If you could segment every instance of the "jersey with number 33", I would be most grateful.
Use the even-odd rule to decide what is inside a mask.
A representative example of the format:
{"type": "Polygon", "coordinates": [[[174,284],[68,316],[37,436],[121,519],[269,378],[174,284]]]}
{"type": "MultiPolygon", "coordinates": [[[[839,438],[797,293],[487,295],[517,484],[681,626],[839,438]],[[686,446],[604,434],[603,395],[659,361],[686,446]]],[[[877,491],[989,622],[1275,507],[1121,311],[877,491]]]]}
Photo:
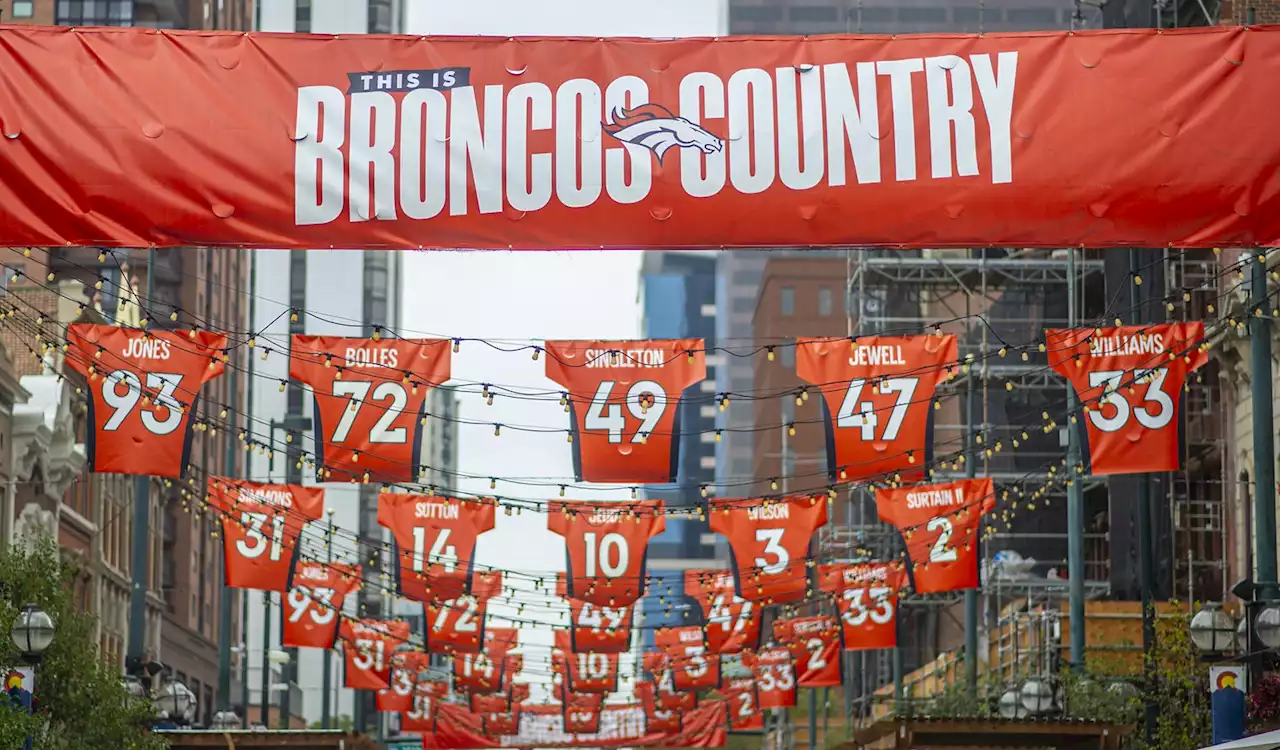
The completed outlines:
{"type": "Polygon", "coordinates": [[[734,499],[711,501],[710,530],[726,537],[729,543],[738,596],[744,599],[779,604],[806,598],[808,586],[808,548],[814,532],[828,521],[827,495],[794,495],[778,500],[754,499],[734,499]]]}
{"type": "Polygon", "coordinates": [[[150,331],[114,326],[76,323],[67,327],[68,364],[87,379],[90,430],[87,446],[89,468],[96,473],[112,473],[182,478],[189,458],[192,420],[201,388],[207,382],[223,374],[227,337],[221,333],[154,330],[150,331]]]}
{"type": "Polygon", "coordinates": [[[837,609],[840,615],[843,646],[844,650],[866,650],[896,647],[897,643],[897,615],[899,595],[907,580],[905,567],[900,561],[819,565],[819,588],[834,595],[837,609]]]}
{"type": "Polygon", "coordinates": [[[910,562],[911,581],[916,592],[923,594],[970,589],[979,587],[981,556],[979,547],[982,516],[993,509],[995,504],[993,484],[989,477],[936,484],[923,484],[876,491],[878,518],[897,527],[903,537],[910,562]]]}
{"type": "Polygon", "coordinates": [[[470,592],[475,548],[480,535],[493,529],[495,524],[495,502],[489,498],[472,499],[387,492],[379,494],[378,523],[392,531],[398,564],[395,568],[398,594],[403,597],[423,602],[451,600],[470,592]]]}

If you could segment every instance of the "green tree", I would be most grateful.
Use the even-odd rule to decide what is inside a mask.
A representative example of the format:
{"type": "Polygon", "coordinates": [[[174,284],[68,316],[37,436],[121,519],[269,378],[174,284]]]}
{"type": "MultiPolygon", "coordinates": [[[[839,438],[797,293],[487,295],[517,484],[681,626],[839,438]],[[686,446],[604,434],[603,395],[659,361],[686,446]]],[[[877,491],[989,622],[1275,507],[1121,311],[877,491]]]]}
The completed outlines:
{"type": "Polygon", "coordinates": [[[0,750],[19,750],[28,735],[34,738],[34,750],[85,750],[93,748],[128,750],[163,750],[168,744],[145,728],[152,711],[150,703],[129,698],[118,669],[101,662],[94,636],[95,621],[91,615],[76,610],[69,595],[75,570],[61,561],[56,544],[46,540],[29,549],[14,547],[0,551],[0,667],[19,663],[19,655],[9,636],[15,618],[27,602],[37,604],[52,616],[57,632],[37,672],[35,691],[38,712],[30,717],[21,709],[13,709],[7,700],[0,701],[0,750]]]}

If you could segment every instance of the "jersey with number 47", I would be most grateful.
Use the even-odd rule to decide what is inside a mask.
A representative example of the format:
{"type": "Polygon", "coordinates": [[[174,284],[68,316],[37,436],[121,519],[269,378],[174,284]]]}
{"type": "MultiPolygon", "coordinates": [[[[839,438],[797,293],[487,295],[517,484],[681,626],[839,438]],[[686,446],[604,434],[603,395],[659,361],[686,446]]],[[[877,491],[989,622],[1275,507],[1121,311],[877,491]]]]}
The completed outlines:
{"type": "Polygon", "coordinates": [[[299,553],[299,538],[307,523],[319,519],[323,513],[325,492],[323,488],[292,485],[275,485],[211,476],[207,481],[207,499],[221,517],[223,531],[224,561],[227,584],[231,587],[283,592],[288,590],[299,553]]]}
{"type": "Polygon", "coordinates": [[[315,434],[327,481],[361,481],[367,472],[371,482],[417,482],[425,417],[425,403],[428,390],[447,381],[450,377],[451,353],[449,340],[348,338],[294,334],[291,338],[290,377],[312,388],[315,400],[315,434]]]}
{"type": "Polygon", "coordinates": [[[710,529],[728,538],[738,596],[750,600],[779,604],[804,599],[808,592],[808,549],[813,533],[828,522],[826,495],[793,495],[780,500],[758,499],[739,499],[717,500],[711,502],[710,529]]]}
{"type": "Polygon", "coordinates": [[[856,481],[899,473],[907,482],[920,479],[930,458],[933,397],[938,384],[954,375],[958,352],[955,335],[935,336],[924,335],[903,337],[873,336],[854,339],[797,339],[796,371],[799,377],[822,390],[826,417],[828,469],[833,481],[856,481]]]}
{"type": "Polygon", "coordinates": [[[190,453],[192,419],[203,384],[223,374],[227,336],[208,332],[150,331],[115,326],[77,323],[67,327],[68,365],[87,379],[90,432],[87,441],[88,465],[94,473],[113,473],[181,478],[185,471],[190,453]]]}
{"type": "Polygon", "coordinates": [[[345,597],[360,587],[360,569],[357,565],[303,561],[297,564],[294,572],[293,583],[283,602],[282,647],[332,648],[337,636],[345,597]]]}
{"type": "Polygon", "coordinates": [[[379,494],[378,523],[392,531],[398,564],[396,568],[397,592],[403,597],[423,602],[451,600],[470,592],[475,548],[480,535],[493,529],[495,522],[495,501],[487,498],[472,499],[387,492],[379,494]]]}
{"type": "Polygon", "coordinates": [[[1179,433],[1182,424],[1178,413],[1188,375],[1206,363],[1208,355],[1199,347],[1204,339],[1204,323],[1198,321],[1155,325],[1092,329],[1058,329],[1045,331],[1050,367],[1069,381],[1087,410],[1082,416],[1092,475],[1175,471],[1180,469],[1179,433]]]}
{"type": "Polygon", "coordinates": [[[889,489],[877,489],[876,500],[879,518],[897,527],[903,537],[910,562],[910,575],[915,591],[922,594],[977,588],[980,584],[981,555],[979,547],[982,518],[995,507],[993,484],[989,477],[936,484],[925,484],[889,489]]]}
{"type": "Polygon", "coordinates": [[[679,405],[684,390],[707,377],[703,339],[608,341],[547,341],[546,377],[566,389],[573,428],[573,459],[578,481],[633,483],[664,483],[677,481],[680,427],[679,405]]]}
{"type": "Polygon", "coordinates": [[[642,595],[645,587],[647,545],[651,538],[665,530],[664,502],[660,501],[630,501],[625,503],[555,502],[549,504],[547,528],[565,539],[567,559],[566,593],[569,597],[604,606],[628,607],[642,595]]]}
{"type": "Polygon", "coordinates": [[[703,613],[705,634],[708,652],[714,654],[731,654],[755,648],[759,641],[761,622],[759,608],[755,602],[736,595],[734,575],[731,571],[711,569],[686,570],[684,594],[698,603],[703,613]]]}
{"type": "Polygon", "coordinates": [[[864,650],[892,648],[897,645],[897,614],[899,595],[907,583],[906,567],[900,562],[873,562],[856,564],[836,564],[819,566],[819,586],[823,591],[833,594],[840,617],[843,646],[844,650],[864,650]]]}
{"type": "Polygon", "coordinates": [[[425,644],[428,652],[445,653],[479,653],[484,643],[487,606],[489,599],[500,594],[502,590],[502,571],[487,571],[475,573],[471,594],[464,595],[445,602],[429,602],[425,604],[426,624],[425,644]]]}
{"type": "Polygon", "coordinates": [[[630,650],[632,630],[632,607],[609,607],[567,597],[566,575],[557,572],[556,595],[567,599],[570,609],[569,650],[600,653],[620,653],[630,650]]]}

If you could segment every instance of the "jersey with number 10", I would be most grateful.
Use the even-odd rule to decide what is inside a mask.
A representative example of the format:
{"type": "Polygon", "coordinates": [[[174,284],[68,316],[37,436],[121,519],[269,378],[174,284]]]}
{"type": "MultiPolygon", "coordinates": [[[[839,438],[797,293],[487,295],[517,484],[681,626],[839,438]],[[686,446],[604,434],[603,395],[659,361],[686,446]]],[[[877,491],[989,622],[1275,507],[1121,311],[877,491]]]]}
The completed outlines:
{"type": "Polygon", "coordinates": [[[931,447],[932,403],[937,385],[952,376],[958,358],[955,335],[903,337],[861,336],[852,343],[845,339],[798,339],[796,360],[797,376],[823,391],[826,420],[828,469],[833,481],[856,481],[898,473],[907,482],[922,478],[931,447]]]}
{"type": "Polygon", "coordinates": [[[665,530],[664,502],[660,501],[630,501],[603,504],[587,502],[553,502],[549,504],[547,528],[565,539],[567,559],[566,593],[569,597],[604,606],[623,607],[631,605],[644,593],[646,572],[646,552],[649,539],[665,530]]]}
{"type": "Polygon", "coordinates": [[[923,594],[977,588],[980,584],[980,529],[983,515],[994,509],[995,502],[993,484],[989,477],[942,483],[876,490],[876,500],[879,518],[897,527],[903,536],[909,559],[912,583],[916,592],[923,594]]]}
{"type": "Polygon", "coordinates": [[[728,537],[738,596],[777,605],[806,598],[808,587],[808,548],[814,532],[828,521],[826,495],[794,495],[781,500],[751,499],[716,500],[711,502],[710,530],[728,537]]]}
{"type": "Polygon", "coordinates": [[[290,377],[311,387],[315,398],[315,432],[323,467],[331,472],[330,481],[361,481],[367,472],[371,482],[417,482],[425,415],[425,402],[428,391],[450,378],[451,353],[449,340],[423,339],[373,339],[299,335],[291,336],[290,377]]]}
{"type": "Polygon", "coordinates": [[[479,535],[493,529],[495,522],[495,502],[491,499],[462,500],[458,498],[387,492],[379,494],[378,523],[392,531],[398,564],[396,568],[397,591],[401,596],[418,601],[448,601],[470,592],[475,547],[479,535]]]}
{"type": "Polygon", "coordinates": [[[1182,423],[1177,415],[1188,375],[1207,362],[1207,354],[1199,348],[1204,338],[1204,323],[1190,322],[1099,329],[1061,329],[1045,331],[1050,367],[1069,381],[1088,411],[1082,415],[1092,475],[1098,475],[1175,471],[1180,469],[1179,433],[1182,423]]]}
{"type": "Polygon", "coordinates": [[[67,328],[67,364],[87,379],[90,432],[87,439],[88,465],[92,472],[180,478],[184,473],[190,453],[192,419],[202,385],[223,373],[227,336],[208,332],[150,331],[114,326],[76,323],[67,328]]]}
{"type": "Polygon", "coordinates": [[[331,648],[336,639],[345,597],[359,588],[361,583],[359,566],[341,563],[325,563],[305,561],[298,563],[295,569],[292,586],[282,603],[282,647],[331,648]]]}
{"type": "Polygon", "coordinates": [[[566,389],[573,428],[573,457],[576,477],[580,482],[663,483],[677,481],[680,428],[679,405],[684,390],[707,377],[703,339],[633,341],[547,341],[546,377],[566,389]]]}
{"type": "Polygon", "coordinates": [[[323,511],[325,492],[323,488],[292,485],[277,485],[211,476],[207,481],[207,499],[222,518],[225,572],[227,584],[231,587],[283,592],[288,590],[299,553],[299,537],[308,522],[319,519],[323,511]]]}
{"type": "Polygon", "coordinates": [[[873,562],[856,564],[836,564],[819,566],[819,588],[835,596],[837,609],[840,614],[843,646],[844,650],[865,650],[896,647],[897,643],[897,614],[899,594],[908,579],[902,562],[873,562]]]}

